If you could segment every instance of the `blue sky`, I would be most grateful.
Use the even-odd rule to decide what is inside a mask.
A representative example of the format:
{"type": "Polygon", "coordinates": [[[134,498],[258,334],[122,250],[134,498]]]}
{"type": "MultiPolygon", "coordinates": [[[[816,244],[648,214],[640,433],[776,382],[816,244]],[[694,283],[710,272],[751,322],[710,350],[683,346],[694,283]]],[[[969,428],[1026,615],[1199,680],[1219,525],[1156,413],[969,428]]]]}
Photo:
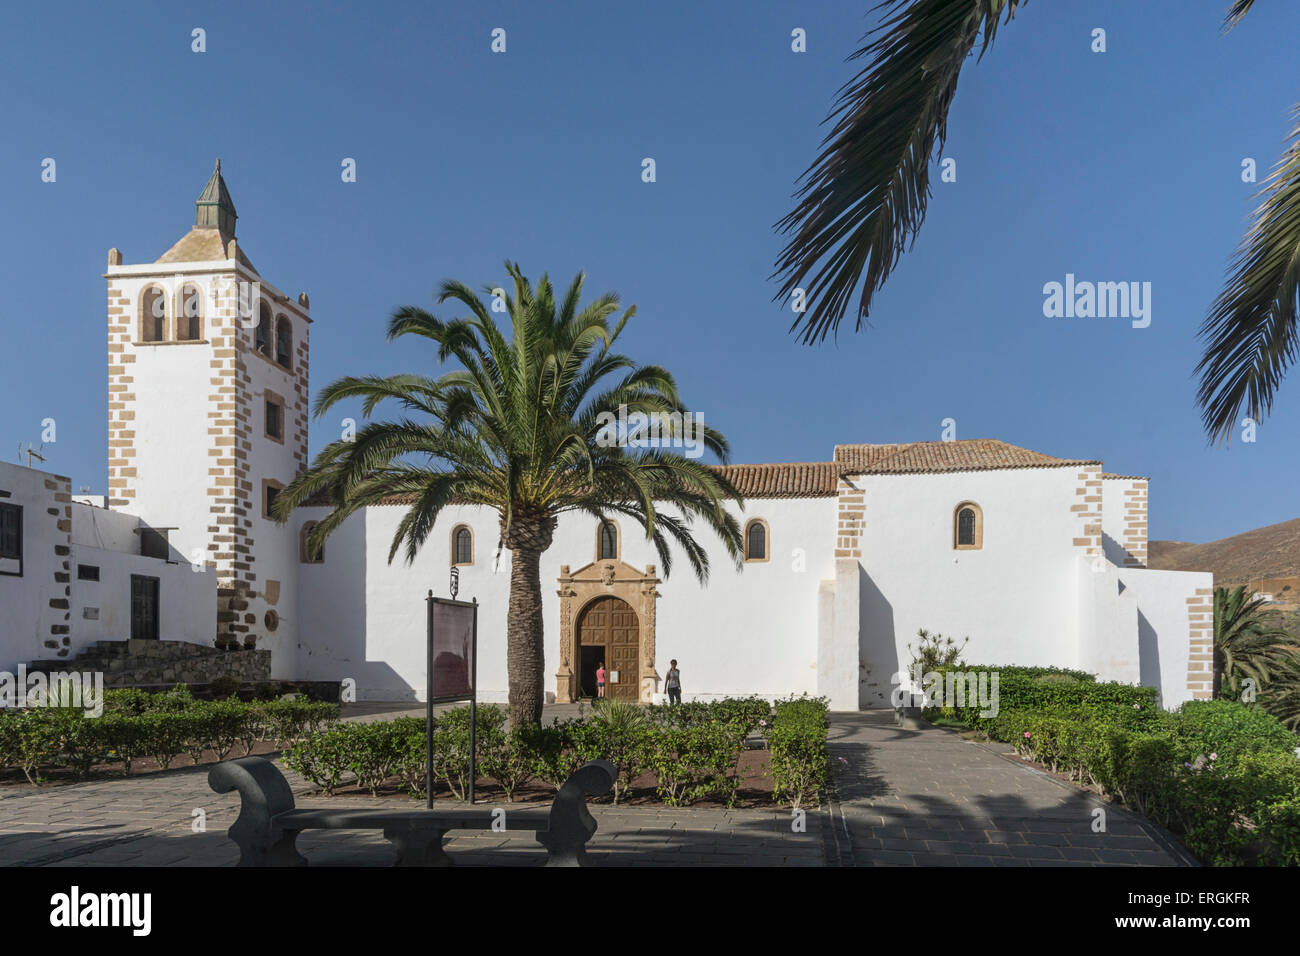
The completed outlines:
{"type": "MultiPolygon", "coordinates": [[[[615,4],[592,2],[84,4],[7,5],[0,14],[0,209],[4,381],[0,425],[7,461],[53,417],[59,430],[46,467],[102,492],[106,454],[105,255],[115,245],[130,263],[154,260],[190,227],[197,197],[218,155],[239,213],[240,245],[272,284],[312,296],[312,390],[341,375],[427,368],[433,357],[384,342],[385,318],[398,304],[427,304],[441,279],[497,284],[506,257],[563,282],[585,269],[591,292],[613,289],[639,308],[624,340],[627,352],[672,369],[690,406],[731,439],[734,461],[827,460],[835,443],[938,440],[943,418],[956,418],[958,438],[993,437],[1062,457],[1103,458],[1109,471],[1152,476],[1151,537],[1203,541],[1298,516],[1300,370],[1293,370],[1255,443],[1208,448],[1194,402],[1197,331],[1254,205],[1239,173],[1244,156],[1257,159],[1261,177],[1280,155],[1290,106],[1300,99],[1300,7],[1262,3],[1233,34],[1219,35],[1226,0],[1030,3],[960,83],[944,155],[957,159],[957,182],[937,182],[922,235],[877,298],[870,329],[815,348],[797,343],[769,276],[782,244],[771,225],[791,208],[793,184],[814,156],[836,89],[860,67],[844,61],[870,25],[869,1],[615,4]],[[1135,330],[1123,319],[1045,319],[1042,286],[1070,273],[1083,280],[1152,282],[1152,325],[1135,330]],[[807,30],[808,53],[790,52],[793,28],[807,30]],[[207,53],[190,52],[192,28],[206,29],[207,53]],[[356,158],[358,182],[341,182],[342,158],[356,158]],[[489,51],[494,27],[507,30],[507,53],[489,51]],[[656,159],[657,183],[641,182],[642,157],[656,159]],[[1090,52],[1093,28],[1107,30],[1107,53],[1090,52]],[[57,160],[57,183],[41,182],[43,158],[57,160]]],[[[337,434],[337,414],[314,428],[313,450],[337,434]]]]}

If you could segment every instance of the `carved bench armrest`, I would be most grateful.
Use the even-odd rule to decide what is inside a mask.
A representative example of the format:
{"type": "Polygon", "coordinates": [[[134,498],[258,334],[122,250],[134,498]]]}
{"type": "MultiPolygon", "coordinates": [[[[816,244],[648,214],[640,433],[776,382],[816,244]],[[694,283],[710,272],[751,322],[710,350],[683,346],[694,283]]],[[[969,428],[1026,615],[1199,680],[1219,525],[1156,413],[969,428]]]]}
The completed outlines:
{"type": "Polygon", "coordinates": [[[277,814],[294,809],[295,805],[291,788],[282,773],[269,761],[261,757],[251,756],[217,763],[208,774],[209,787],[217,793],[239,792],[241,800],[240,814],[228,831],[228,835],[240,848],[239,866],[301,865],[306,863],[293,847],[295,833],[289,834],[274,824],[273,819],[277,814]]]}
{"type": "Polygon", "coordinates": [[[553,802],[546,831],[538,831],[537,840],[549,850],[548,866],[583,866],[586,861],[585,845],[597,831],[597,824],[587,808],[587,796],[601,796],[609,792],[617,776],[617,770],[611,762],[602,759],[587,762],[570,776],[560,789],[553,802]]]}

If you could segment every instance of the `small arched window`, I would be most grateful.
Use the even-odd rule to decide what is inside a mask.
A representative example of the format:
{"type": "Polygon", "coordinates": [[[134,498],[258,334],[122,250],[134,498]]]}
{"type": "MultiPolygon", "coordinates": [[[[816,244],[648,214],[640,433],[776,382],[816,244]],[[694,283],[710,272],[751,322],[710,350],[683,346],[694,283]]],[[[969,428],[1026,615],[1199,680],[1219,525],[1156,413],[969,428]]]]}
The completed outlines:
{"type": "Polygon", "coordinates": [[[468,526],[460,525],[453,530],[452,537],[452,565],[471,565],[473,561],[473,539],[471,530],[468,526]]]}
{"type": "Polygon", "coordinates": [[[141,293],[139,312],[139,342],[161,342],[166,340],[167,320],[166,295],[158,286],[149,286],[141,293]]]}
{"type": "Polygon", "coordinates": [[[744,536],[744,553],[746,562],[764,562],[769,560],[769,529],[766,522],[761,519],[751,519],[746,526],[744,536]]]}
{"type": "Polygon", "coordinates": [[[255,334],[255,346],[256,350],[269,358],[271,354],[270,346],[272,322],[270,307],[264,302],[259,305],[259,318],[255,334]]]}
{"type": "Polygon", "coordinates": [[[199,341],[202,337],[202,296],[198,286],[193,283],[185,283],[179,293],[176,311],[175,336],[177,341],[199,341]]]}
{"type": "Polygon", "coordinates": [[[954,512],[954,549],[971,550],[982,548],[982,511],[978,505],[972,502],[963,502],[957,506],[954,512]]]}
{"type": "Polygon", "coordinates": [[[611,521],[602,521],[598,528],[598,545],[597,556],[598,560],[619,560],[619,534],[617,525],[611,521]]]}
{"type": "Polygon", "coordinates": [[[276,349],[275,358],[276,362],[286,368],[292,368],[292,328],[290,322],[284,315],[280,315],[276,322],[276,349]]]}
{"type": "Polygon", "coordinates": [[[323,563],[325,555],[325,547],[323,543],[312,553],[308,543],[308,537],[319,522],[311,521],[304,524],[300,533],[300,560],[304,563],[314,564],[323,563]]]}

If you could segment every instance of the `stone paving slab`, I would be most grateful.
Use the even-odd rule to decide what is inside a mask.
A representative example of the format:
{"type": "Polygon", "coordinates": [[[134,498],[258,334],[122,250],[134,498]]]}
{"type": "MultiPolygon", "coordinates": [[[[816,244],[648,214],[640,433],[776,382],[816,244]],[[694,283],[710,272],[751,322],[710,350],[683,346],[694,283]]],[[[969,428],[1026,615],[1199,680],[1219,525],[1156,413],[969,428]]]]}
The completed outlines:
{"type": "MultiPolygon", "coordinates": [[[[46,789],[19,787],[0,790],[0,866],[234,866],[239,854],[225,833],[239,812],[238,793],[218,795],[207,787],[207,766],[121,779],[102,780],[46,789]],[[206,832],[192,832],[193,810],[206,814],[206,832]]],[[[743,865],[825,866],[820,814],[807,814],[807,832],[792,833],[788,811],[611,806],[594,803],[590,808],[600,827],[588,850],[594,862],[606,866],[743,865]]],[[[546,855],[531,832],[452,831],[444,847],[460,866],[543,865],[546,855]]],[[[396,858],[392,846],[376,831],[306,831],[297,844],[314,866],[390,866],[396,858]]],[[[318,797],[306,781],[286,771],[300,806],[411,808],[420,804],[408,798],[318,797]]]]}
{"type": "Polygon", "coordinates": [[[829,832],[837,842],[840,861],[857,865],[936,865],[1003,866],[1011,865],[1154,866],[1195,865],[1184,849],[1143,819],[1017,760],[1006,760],[1006,745],[974,743],[951,731],[935,727],[907,731],[894,725],[892,711],[832,714],[829,746],[835,787],[829,832]],[[1094,809],[1105,810],[1106,832],[1093,832],[1094,809]]]}

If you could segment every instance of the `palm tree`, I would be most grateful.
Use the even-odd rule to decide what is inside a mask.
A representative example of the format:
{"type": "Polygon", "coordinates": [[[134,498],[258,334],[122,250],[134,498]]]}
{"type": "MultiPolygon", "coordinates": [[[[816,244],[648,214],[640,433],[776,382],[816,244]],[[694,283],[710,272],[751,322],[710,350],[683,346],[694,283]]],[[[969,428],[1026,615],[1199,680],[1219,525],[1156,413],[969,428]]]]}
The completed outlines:
{"type": "MultiPolygon", "coordinates": [[[[943,149],[949,111],[962,67],[978,45],[980,59],[993,42],[1000,23],[1009,22],[1027,0],[885,0],[874,9],[884,11],[882,22],[849,59],[868,58],[868,65],[841,88],[827,123],[834,122],[818,154],[799,182],[796,208],[775,225],[779,233],[790,236],[775,265],[781,301],[804,289],[804,309],[791,327],[809,344],[836,333],[857,292],[856,331],[866,323],[873,297],[916,236],[924,220],[930,191],[930,160],[943,149]]],[[[1300,335],[1300,105],[1287,148],[1260,191],[1262,201],[1234,259],[1233,272],[1200,329],[1206,352],[1197,367],[1203,424],[1212,440],[1226,442],[1243,410],[1258,422],[1268,414],[1283,375],[1296,358],[1300,335]]],[[[1253,7],[1253,0],[1233,0],[1223,25],[1226,33],[1253,7]]]]}
{"type": "MultiPolygon", "coordinates": [[[[385,400],[395,401],[407,415],[394,421],[369,421],[353,439],[333,442],[276,498],[276,517],[282,521],[316,494],[327,495],[333,510],[310,533],[306,546],[313,551],[355,511],[396,495],[411,503],[392,540],[389,561],[404,547],[406,562],[413,562],[443,508],[452,503],[492,507],[499,516],[500,544],[512,552],[507,629],[509,701],[515,723],[540,723],[543,699],[544,653],[540,558],[550,545],[559,514],[578,510],[601,520],[612,512],[640,522],[656,549],[666,576],[673,568],[669,540],[681,547],[700,582],[707,580],[710,557],[690,532],[696,517],[719,536],[738,568],[742,559],[740,525],[724,505],[741,498],[734,486],[710,466],[666,449],[612,441],[609,414],[679,415],[662,421],[680,423],[685,410],[672,376],[660,366],[640,364],[611,350],[636,308],[631,307],[611,326],[620,299],[608,292],[580,308],[584,275],[576,275],[559,302],[545,274],[534,288],[515,263],[506,263],[514,294],[488,288],[491,307],[462,282],[444,281],[436,302],[458,301],[470,316],[444,321],[413,305],[396,309],[388,324],[388,339],[416,336],[433,340],[439,365],[453,359],[457,366],[436,378],[417,373],[343,378],[326,387],[314,402],[317,417],[344,399],[361,398],[366,419],[385,400]],[[492,312],[503,311],[508,329],[499,328],[492,312]]],[[[729,450],[723,435],[700,424],[702,444],[725,463],[729,450]]]]}
{"type": "Polygon", "coordinates": [[[1294,662],[1295,648],[1290,646],[1292,638],[1286,631],[1276,626],[1261,613],[1265,602],[1259,598],[1247,598],[1244,585],[1230,590],[1220,587],[1214,592],[1214,667],[1213,690],[1215,697],[1224,696],[1239,700],[1245,679],[1253,679],[1257,689],[1288,672],[1294,662]]]}

